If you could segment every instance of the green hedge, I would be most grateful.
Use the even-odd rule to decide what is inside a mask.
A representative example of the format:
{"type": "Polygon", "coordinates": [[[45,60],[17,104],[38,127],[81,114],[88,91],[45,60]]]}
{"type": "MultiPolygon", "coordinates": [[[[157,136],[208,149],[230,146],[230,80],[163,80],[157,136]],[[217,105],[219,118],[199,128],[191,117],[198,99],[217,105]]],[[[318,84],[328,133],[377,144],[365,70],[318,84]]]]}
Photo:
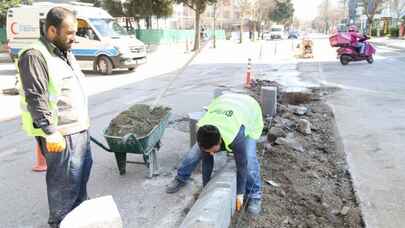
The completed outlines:
{"type": "Polygon", "coordinates": [[[0,27],[0,44],[5,43],[7,40],[6,29],[4,27],[0,27]]]}
{"type": "MultiPolygon", "coordinates": [[[[222,39],[222,40],[226,39],[225,31],[223,30],[216,30],[215,35],[216,35],[216,39],[222,39]]],[[[210,30],[206,33],[208,33],[208,37],[213,38],[214,32],[211,30],[210,30]]]]}
{"type": "Polygon", "coordinates": [[[389,29],[389,33],[391,37],[398,37],[399,35],[399,28],[397,27],[392,27],[389,29]]]}
{"type": "Polygon", "coordinates": [[[377,29],[375,28],[374,27],[371,31],[371,35],[373,36],[377,36],[377,29]]]}
{"type": "MultiPolygon", "coordinates": [[[[194,41],[194,30],[172,30],[153,29],[149,30],[134,30],[129,33],[135,34],[137,38],[146,44],[161,44],[176,43],[188,41],[194,41]]],[[[216,30],[216,39],[225,39],[225,30],[216,30]]],[[[213,34],[212,30],[207,32],[208,37],[212,38],[213,34]]]]}
{"type": "Polygon", "coordinates": [[[136,30],[132,32],[135,34],[137,38],[146,44],[160,44],[173,43],[184,42],[187,40],[192,40],[194,36],[194,32],[191,30],[136,30]]]}

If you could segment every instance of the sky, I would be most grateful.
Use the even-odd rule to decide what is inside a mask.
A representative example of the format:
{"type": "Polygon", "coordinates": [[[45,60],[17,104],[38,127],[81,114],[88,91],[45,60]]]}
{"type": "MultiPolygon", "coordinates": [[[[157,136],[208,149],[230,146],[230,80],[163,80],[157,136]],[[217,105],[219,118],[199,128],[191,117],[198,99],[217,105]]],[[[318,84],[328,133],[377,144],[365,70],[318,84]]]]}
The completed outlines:
{"type": "Polygon", "coordinates": [[[295,16],[299,18],[301,20],[311,20],[315,18],[318,14],[318,7],[322,1],[323,0],[293,0],[293,2],[295,10],[295,16]]]}

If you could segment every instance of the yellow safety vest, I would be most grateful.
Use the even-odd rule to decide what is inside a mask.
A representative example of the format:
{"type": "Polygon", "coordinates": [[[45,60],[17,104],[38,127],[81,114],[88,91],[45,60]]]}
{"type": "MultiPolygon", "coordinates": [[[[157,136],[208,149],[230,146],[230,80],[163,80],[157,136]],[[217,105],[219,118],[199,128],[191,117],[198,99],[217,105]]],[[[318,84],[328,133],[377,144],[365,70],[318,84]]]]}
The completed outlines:
{"type": "MultiPolygon", "coordinates": [[[[82,83],[84,76],[80,69],[80,68],[75,59],[71,59],[71,66],[59,57],[54,54],[49,52],[48,48],[42,42],[38,40],[29,47],[20,51],[19,57],[26,51],[32,49],[38,50],[44,58],[46,63],[49,75],[48,88],[48,102],[49,110],[51,113],[51,124],[53,124],[62,135],[68,135],[89,129],[88,101],[82,83]]],[[[18,71],[18,77],[20,77],[20,100],[22,123],[22,127],[29,136],[44,136],[46,135],[41,128],[35,128],[34,126],[32,117],[29,111],[21,81],[21,76],[18,71]]],[[[19,69],[17,65],[17,72],[19,69]]]]}
{"type": "Polygon", "coordinates": [[[231,151],[229,147],[235,138],[242,125],[245,127],[245,135],[256,140],[260,137],[263,129],[263,120],[261,108],[255,99],[247,95],[239,94],[225,94],[218,97],[208,106],[208,111],[197,124],[198,128],[205,125],[212,125],[217,127],[224,142],[227,151],[231,151]]]}

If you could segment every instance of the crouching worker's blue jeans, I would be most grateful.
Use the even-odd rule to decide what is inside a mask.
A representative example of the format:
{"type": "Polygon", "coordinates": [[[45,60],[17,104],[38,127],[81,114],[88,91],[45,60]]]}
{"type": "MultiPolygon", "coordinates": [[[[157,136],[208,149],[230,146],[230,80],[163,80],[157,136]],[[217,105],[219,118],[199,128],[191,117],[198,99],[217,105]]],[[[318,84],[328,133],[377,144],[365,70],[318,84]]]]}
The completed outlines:
{"type": "MultiPolygon", "coordinates": [[[[242,126],[237,136],[231,145],[234,152],[235,159],[239,159],[242,163],[245,159],[247,162],[247,170],[238,170],[238,176],[247,176],[247,181],[239,180],[243,178],[238,177],[237,191],[245,193],[249,199],[261,199],[262,192],[261,191],[261,185],[260,166],[256,156],[256,141],[250,138],[245,136],[244,126],[242,126]],[[245,150],[244,154],[241,153],[237,155],[235,151],[239,149],[239,148],[245,150]],[[242,174],[247,171],[247,175],[242,174]],[[245,186],[243,186],[243,182],[245,182],[245,186]]],[[[214,160],[212,156],[200,150],[198,144],[195,144],[186,155],[177,171],[176,179],[182,182],[186,182],[188,180],[200,161],[203,160],[203,183],[204,185],[209,181],[213,166],[214,160]]]]}
{"type": "Polygon", "coordinates": [[[46,176],[47,192],[49,208],[49,218],[48,223],[51,225],[58,225],[68,213],[84,201],[88,199],[87,190],[87,185],[92,165],[92,155],[90,149],[90,143],[88,131],[84,131],[82,132],[70,135],[64,137],[66,141],[66,148],[63,152],[57,153],[51,153],[47,151],[45,138],[41,137],[36,137],[38,143],[47,163],[47,171],[46,176]]]}

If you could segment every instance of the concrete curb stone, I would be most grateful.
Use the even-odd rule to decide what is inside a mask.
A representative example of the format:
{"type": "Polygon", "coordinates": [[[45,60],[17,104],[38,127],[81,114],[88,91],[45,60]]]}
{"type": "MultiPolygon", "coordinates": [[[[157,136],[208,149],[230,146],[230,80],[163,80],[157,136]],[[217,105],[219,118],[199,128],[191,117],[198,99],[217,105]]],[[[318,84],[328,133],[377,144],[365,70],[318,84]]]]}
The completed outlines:
{"type": "Polygon", "coordinates": [[[199,197],[181,224],[180,228],[228,228],[231,222],[231,218],[235,211],[236,205],[235,206],[236,198],[236,175],[234,162],[228,162],[222,170],[220,170],[218,174],[214,176],[203,190],[199,197]]]}

